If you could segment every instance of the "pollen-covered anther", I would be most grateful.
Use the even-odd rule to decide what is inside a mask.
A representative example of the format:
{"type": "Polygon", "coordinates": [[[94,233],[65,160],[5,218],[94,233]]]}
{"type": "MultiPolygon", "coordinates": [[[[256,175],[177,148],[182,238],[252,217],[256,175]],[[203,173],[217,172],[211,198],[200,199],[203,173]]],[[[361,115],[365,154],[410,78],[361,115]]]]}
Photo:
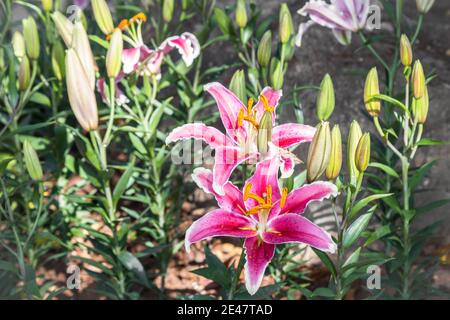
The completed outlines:
{"type": "Polygon", "coordinates": [[[285,186],[284,188],[283,186],[282,191],[280,202],[280,206],[282,209],[285,205],[286,203],[287,193],[288,195],[288,190],[285,186]]]}
{"type": "Polygon", "coordinates": [[[147,20],[147,19],[146,15],[142,12],[141,12],[137,14],[130,19],[130,23],[137,21],[139,21],[146,22],[147,20]]]}
{"type": "Polygon", "coordinates": [[[122,31],[126,29],[129,25],[130,23],[127,19],[123,19],[123,21],[122,19],[118,26],[118,29],[122,30],[122,31]]]}
{"type": "Polygon", "coordinates": [[[274,107],[272,107],[270,106],[267,98],[263,95],[262,96],[261,94],[260,99],[263,104],[264,109],[269,112],[272,113],[274,112],[274,107]]]}
{"type": "Polygon", "coordinates": [[[242,125],[244,120],[252,124],[255,128],[256,128],[260,127],[255,117],[253,110],[253,104],[254,102],[252,98],[249,98],[247,105],[247,114],[245,114],[245,110],[244,109],[240,109],[238,114],[237,123],[239,129],[242,125]]]}

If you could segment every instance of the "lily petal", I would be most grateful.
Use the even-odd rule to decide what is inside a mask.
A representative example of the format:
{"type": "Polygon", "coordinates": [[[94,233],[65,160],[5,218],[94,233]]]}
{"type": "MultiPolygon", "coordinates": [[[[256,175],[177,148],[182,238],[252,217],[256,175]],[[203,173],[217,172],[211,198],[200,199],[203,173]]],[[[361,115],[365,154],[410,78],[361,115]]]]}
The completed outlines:
{"type": "Polygon", "coordinates": [[[329,233],[320,227],[303,217],[293,213],[289,213],[277,217],[268,222],[268,231],[263,233],[263,237],[264,241],[273,244],[292,243],[301,242],[323,251],[334,253],[336,250],[336,245],[333,241],[329,233]]]}
{"type": "Polygon", "coordinates": [[[207,193],[213,194],[218,202],[219,207],[225,210],[235,213],[239,214],[243,214],[245,209],[242,192],[234,185],[230,182],[228,182],[223,186],[224,191],[224,195],[220,195],[214,191],[213,186],[213,175],[212,171],[204,168],[196,168],[191,176],[198,186],[200,188],[207,193]]]}
{"type": "Polygon", "coordinates": [[[219,236],[238,237],[246,238],[255,236],[256,232],[255,221],[242,215],[239,215],[222,209],[218,209],[208,213],[193,223],[186,232],[185,239],[185,248],[189,253],[191,244],[202,240],[211,237],[219,236]]]}
{"type": "Polygon", "coordinates": [[[193,123],[191,124],[186,124],[182,126],[176,128],[167,136],[166,140],[166,144],[167,144],[181,140],[192,139],[190,138],[203,140],[206,143],[213,149],[219,147],[233,144],[234,143],[221,132],[215,128],[207,126],[201,123],[193,123]]]}
{"type": "Polygon", "coordinates": [[[316,24],[314,21],[310,20],[305,23],[301,23],[299,26],[299,28],[295,41],[295,43],[297,47],[301,47],[304,34],[306,33],[309,28],[316,24]]]}
{"type": "Polygon", "coordinates": [[[277,126],[273,128],[272,139],[272,143],[277,146],[281,148],[286,148],[305,142],[311,142],[316,131],[316,128],[306,125],[292,123],[288,123],[277,126]]]}
{"type": "Polygon", "coordinates": [[[197,58],[200,53],[200,47],[199,43],[197,39],[193,34],[187,32],[179,36],[175,36],[167,38],[159,48],[166,54],[172,50],[173,48],[177,48],[183,60],[188,67],[192,64],[195,58],[197,58]]]}
{"type": "Polygon", "coordinates": [[[281,156],[281,167],[280,165],[281,178],[288,178],[293,174],[295,166],[295,159],[292,157],[285,156],[281,156]]]}
{"type": "MultiPolygon", "coordinates": [[[[261,95],[265,96],[268,102],[269,106],[274,108],[275,111],[277,106],[278,106],[279,100],[282,96],[282,90],[276,90],[270,87],[265,87],[260,94],[261,95]]],[[[262,116],[263,116],[265,110],[262,102],[259,98],[258,101],[256,105],[255,104],[256,116],[256,120],[257,118],[259,122],[260,121],[262,116]]],[[[275,124],[276,113],[274,111],[272,118],[273,124],[275,124]]]]}
{"type": "Polygon", "coordinates": [[[125,74],[129,74],[135,70],[136,66],[139,62],[141,54],[141,47],[136,47],[138,48],[134,48],[124,49],[122,55],[123,71],[125,74]]]}
{"type": "Polygon", "coordinates": [[[347,30],[356,31],[353,25],[351,18],[341,15],[341,11],[337,9],[334,5],[329,4],[324,1],[318,0],[320,1],[309,2],[305,4],[303,8],[298,11],[299,14],[305,16],[309,15],[310,19],[316,23],[325,27],[333,29],[335,28],[347,30]]]}
{"type": "Polygon", "coordinates": [[[246,288],[250,295],[254,295],[258,290],[261,284],[264,274],[265,270],[272,259],[274,255],[275,249],[275,245],[263,242],[259,237],[252,237],[246,239],[244,245],[246,254],[245,275],[245,282],[246,288]]]}

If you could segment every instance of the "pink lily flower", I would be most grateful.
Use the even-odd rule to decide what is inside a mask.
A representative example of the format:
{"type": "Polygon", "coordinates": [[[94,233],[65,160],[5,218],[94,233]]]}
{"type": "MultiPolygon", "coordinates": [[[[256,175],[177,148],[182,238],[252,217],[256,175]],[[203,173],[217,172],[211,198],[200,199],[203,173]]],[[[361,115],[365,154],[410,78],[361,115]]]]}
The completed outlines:
{"type": "Polygon", "coordinates": [[[164,56],[174,49],[176,48],[180,54],[185,64],[189,67],[193,63],[194,59],[198,57],[200,53],[200,46],[196,37],[190,33],[186,32],[179,36],[168,37],[156,50],[149,49],[144,43],[134,48],[124,49],[122,55],[123,71],[126,75],[136,71],[140,73],[144,73],[160,77],[160,69],[164,56]]]}
{"type": "Polygon", "coordinates": [[[266,160],[258,164],[254,175],[247,181],[243,191],[241,191],[229,181],[224,185],[225,195],[220,195],[213,189],[213,175],[211,171],[203,168],[198,168],[194,171],[193,178],[197,185],[206,192],[214,195],[220,208],[212,211],[194,222],[185,233],[185,247],[189,253],[191,244],[210,237],[223,236],[245,238],[244,248],[246,253],[245,276],[245,284],[248,291],[251,295],[255,294],[259,288],[266,268],[274,256],[276,245],[286,243],[304,243],[323,251],[334,253],[337,248],[331,237],[325,230],[300,215],[312,201],[319,201],[337,195],[337,187],[330,182],[317,182],[295,189],[288,193],[286,188],[280,189],[278,183],[279,161],[266,160]]]}
{"type": "Polygon", "coordinates": [[[300,24],[299,31],[296,40],[296,45],[301,46],[303,34],[314,24],[318,24],[324,27],[331,29],[338,42],[344,45],[350,44],[352,32],[357,32],[365,27],[369,12],[370,6],[370,0],[331,0],[331,4],[321,0],[310,0],[298,12],[300,15],[309,16],[311,20],[305,23],[300,24]]]}
{"type": "Polygon", "coordinates": [[[307,125],[288,123],[273,127],[272,132],[272,140],[268,143],[269,151],[262,155],[258,150],[257,143],[258,127],[264,112],[269,111],[272,115],[272,122],[275,123],[275,111],[282,94],[281,90],[275,90],[269,87],[264,88],[260,95],[259,100],[254,107],[251,98],[246,108],[237,96],[218,82],[205,85],[205,90],[211,94],[217,103],[221,119],[226,131],[226,135],[215,128],[199,123],[186,124],[175,129],[167,136],[166,143],[193,138],[203,140],[215,151],[215,160],[213,170],[213,188],[219,194],[224,194],[224,187],[236,167],[245,161],[260,161],[278,156],[281,161],[280,169],[283,177],[289,177],[294,169],[296,157],[286,149],[304,142],[310,142],[314,136],[315,128],[307,125]]]}

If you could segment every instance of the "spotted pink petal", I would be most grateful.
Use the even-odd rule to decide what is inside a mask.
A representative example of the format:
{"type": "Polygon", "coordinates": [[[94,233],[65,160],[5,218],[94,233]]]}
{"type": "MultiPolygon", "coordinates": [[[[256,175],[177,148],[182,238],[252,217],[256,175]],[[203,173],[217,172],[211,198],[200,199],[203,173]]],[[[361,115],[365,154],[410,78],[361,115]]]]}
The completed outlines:
{"type": "MultiPolygon", "coordinates": [[[[282,95],[282,90],[276,90],[270,87],[265,87],[260,94],[260,96],[263,95],[267,98],[270,107],[275,107],[274,111],[276,108],[282,95]]],[[[256,119],[260,120],[263,115],[265,110],[262,102],[259,98],[258,101],[255,106],[256,114],[256,119]]],[[[273,113],[272,120],[273,120],[273,124],[275,124],[276,117],[276,113],[273,113]]]]}
{"type": "Polygon", "coordinates": [[[336,196],[338,192],[337,188],[333,183],[327,182],[318,181],[310,184],[305,185],[290,192],[287,197],[285,203],[285,205],[282,209],[277,202],[271,210],[270,216],[273,217],[280,214],[291,213],[301,214],[311,202],[317,201],[321,201],[327,198],[336,196]]]}
{"type": "Polygon", "coordinates": [[[248,292],[253,295],[257,292],[260,286],[266,269],[273,257],[275,252],[275,245],[273,244],[266,243],[258,237],[250,237],[245,240],[244,246],[246,255],[245,274],[245,284],[248,292]]]}
{"type": "Polygon", "coordinates": [[[217,82],[207,84],[203,88],[212,95],[215,100],[217,104],[222,122],[228,134],[233,140],[237,142],[240,140],[245,141],[247,134],[247,125],[245,122],[239,129],[237,122],[239,111],[246,108],[242,102],[237,98],[235,94],[221,84],[217,82]]]}
{"type": "Polygon", "coordinates": [[[295,166],[295,161],[293,157],[285,156],[281,156],[281,167],[280,165],[281,178],[288,178],[293,174],[295,166]]]}
{"type": "Polygon", "coordinates": [[[242,152],[241,148],[237,147],[225,146],[220,146],[215,149],[215,162],[213,170],[213,188],[218,194],[223,195],[225,191],[224,192],[224,187],[225,183],[230,179],[231,174],[238,165],[243,162],[247,160],[255,158],[258,154],[246,154],[242,152]]]}
{"type": "Polygon", "coordinates": [[[167,136],[166,140],[166,144],[167,144],[181,140],[192,139],[190,138],[203,140],[206,143],[213,149],[222,146],[232,145],[234,143],[221,132],[215,128],[207,126],[201,123],[193,123],[191,124],[186,124],[182,126],[176,128],[167,136]]]}
{"type": "Polygon", "coordinates": [[[223,186],[224,191],[224,195],[220,195],[214,191],[213,186],[213,175],[211,171],[207,169],[203,168],[196,168],[192,176],[193,180],[195,181],[199,188],[203,189],[207,193],[213,194],[218,202],[219,207],[225,210],[238,214],[243,214],[245,209],[242,192],[234,185],[230,182],[228,182],[223,186]]]}
{"type": "Polygon", "coordinates": [[[135,47],[137,48],[132,48],[124,49],[122,54],[123,72],[126,74],[128,74],[134,71],[135,71],[136,67],[140,60],[141,52],[141,48],[139,47],[135,47]]]}
{"type": "MultiPolygon", "coordinates": [[[[280,164],[278,157],[275,157],[270,159],[259,162],[256,166],[253,176],[248,179],[246,183],[251,183],[252,186],[250,190],[253,193],[263,198],[266,194],[267,187],[269,184],[272,188],[272,202],[274,203],[279,200],[281,196],[278,181],[278,172],[280,164]]],[[[250,198],[245,201],[247,209],[257,205],[257,202],[253,199],[250,198]]]]}
{"type": "Polygon", "coordinates": [[[256,235],[256,229],[255,221],[243,215],[236,214],[222,209],[218,209],[208,213],[193,223],[186,232],[185,239],[185,247],[188,252],[190,251],[190,246],[194,243],[210,237],[221,236],[236,237],[240,237],[244,238],[253,237],[256,235]]]}
{"type": "Polygon", "coordinates": [[[281,215],[269,221],[268,224],[267,231],[263,233],[263,238],[265,242],[275,244],[290,243],[301,242],[323,251],[334,253],[336,250],[336,246],[331,237],[330,234],[323,229],[302,216],[291,213],[281,215]]]}
{"type": "Polygon", "coordinates": [[[286,148],[294,146],[300,143],[312,141],[314,135],[316,131],[316,128],[306,125],[292,123],[288,123],[277,126],[273,128],[272,139],[272,143],[277,146],[281,148],[286,148]]]}

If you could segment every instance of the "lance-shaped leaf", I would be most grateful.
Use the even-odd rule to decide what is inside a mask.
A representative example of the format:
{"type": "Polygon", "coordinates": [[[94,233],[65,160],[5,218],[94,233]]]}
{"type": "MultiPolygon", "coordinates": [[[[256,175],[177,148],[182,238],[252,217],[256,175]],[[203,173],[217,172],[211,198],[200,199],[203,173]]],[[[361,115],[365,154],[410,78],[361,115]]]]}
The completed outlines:
{"type": "Polygon", "coordinates": [[[367,213],[361,216],[352,223],[348,229],[344,232],[343,241],[343,245],[346,249],[347,248],[353,244],[360,236],[361,234],[366,228],[369,223],[372,216],[377,206],[376,205],[372,207],[371,207],[367,213]]]}

